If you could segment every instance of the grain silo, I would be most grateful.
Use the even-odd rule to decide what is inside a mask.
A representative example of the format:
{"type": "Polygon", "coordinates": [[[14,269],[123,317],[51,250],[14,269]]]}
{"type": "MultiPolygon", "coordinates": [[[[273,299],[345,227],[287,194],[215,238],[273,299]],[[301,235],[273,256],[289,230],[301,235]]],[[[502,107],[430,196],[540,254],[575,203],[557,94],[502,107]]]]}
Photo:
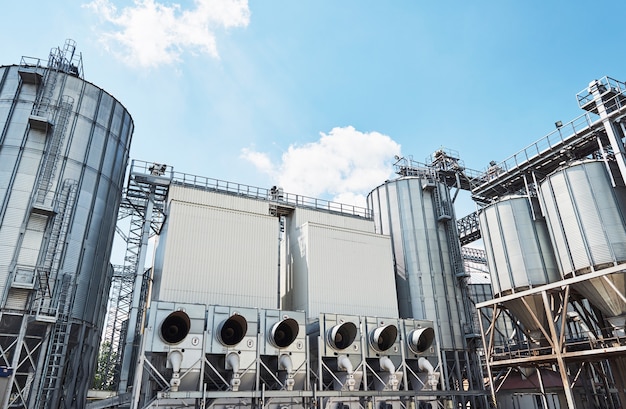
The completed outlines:
{"type": "Polygon", "coordinates": [[[133,127],[133,122],[127,110],[107,92],[82,78],[82,61],[73,41],[68,40],[63,47],[51,50],[48,61],[24,56],[20,64],[0,67],[0,208],[0,323],[2,329],[0,365],[8,368],[10,386],[0,400],[2,407],[56,408],[65,407],[82,407],[93,375],[106,302],[112,271],[109,260],[133,127]]]}
{"type": "MultiPolygon", "coordinates": [[[[494,295],[496,298],[556,281],[560,279],[545,220],[540,213],[538,200],[533,197],[517,195],[498,199],[481,210],[479,214],[481,232],[490,269],[494,295]]],[[[539,342],[544,338],[542,328],[547,330],[548,319],[541,294],[535,294],[503,303],[522,324],[528,337],[534,342],[539,342]]]]}
{"type": "Polygon", "coordinates": [[[368,206],[373,212],[377,233],[391,236],[394,257],[395,277],[400,317],[434,321],[442,365],[441,370],[443,387],[452,390],[462,389],[464,383],[469,383],[470,388],[478,387],[481,376],[473,371],[480,370],[471,363],[474,359],[472,348],[468,348],[468,340],[475,335],[466,305],[465,282],[466,274],[463,268],[452,200],[448,186],[440,181],[436,170],[425,167],[397,179],[388,181],[374,189],[368,196],[368,206]]]}
{"type": "MultiPolygon", "coordinates": [[[[551,174],[540,185],[541,197],[557,257],[558,267],[565,278],[579,275],[617,265],[626,261],[626,227],[624,186],[620,178],[613,177],[619,172],[608,172],[606,161],[586,160],[574,163],[551,174]]],[[[623,331],[626,318],[626,303],[620,295],[626,293],[626,274],[622,271],[600,278],[593,278],[573,287],[606,315],[610,324],[623,331]]]]}

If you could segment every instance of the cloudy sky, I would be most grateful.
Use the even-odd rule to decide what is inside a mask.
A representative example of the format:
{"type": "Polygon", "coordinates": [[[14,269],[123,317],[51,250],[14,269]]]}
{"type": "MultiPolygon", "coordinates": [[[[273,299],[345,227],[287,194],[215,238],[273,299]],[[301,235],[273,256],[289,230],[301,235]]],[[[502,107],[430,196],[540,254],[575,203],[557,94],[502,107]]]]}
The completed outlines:
{"type": "MultiPolygon", "coordinates": [[[[46,58],[50,49],[62,45],[67,37],[75,40],[83,58],[85,78],[108,91],[128,108],[136,124],[131,153],[133,158],[170,164],[178,171],[262,187],[280,185],[288,192],[360,204],[370,190],[393,176],[394,155],[409,157],[421,162],[440,147],[458,152],[467,167],[482,171],[490,160],[501,161],[554,129],[555,120],[566,122],[582,114],[574,96],[592,80],[607,75],[626,81],[622,18],[626,13],[626,1],[512,1],[322,0],[134,0],[5,1],[0,11],[1,64],[18,64],[22,55],[46,58]]],[[[460,217],[473,209],[456,210],[460,217]]]]}

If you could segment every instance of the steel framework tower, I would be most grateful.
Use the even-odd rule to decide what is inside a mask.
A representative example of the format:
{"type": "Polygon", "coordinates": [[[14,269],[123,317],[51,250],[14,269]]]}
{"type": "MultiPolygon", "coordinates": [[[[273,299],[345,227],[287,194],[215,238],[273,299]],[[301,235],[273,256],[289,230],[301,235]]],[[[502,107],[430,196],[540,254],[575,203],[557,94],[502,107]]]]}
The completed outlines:
{"type": "Polygon", "coordinates": [[[132,385],[134,372],[133,364],[137,355],[138,339],[135,335],[141,332],[145,310],[147,293],[150,281],[150,270],[145,268],[149,241],[153,235],[159,234],[164,219],[166,199],[173,169],[167,165],[133,160],[129,172],[127,186],[123,193],[118,219],[118,232],[127,244],[123,266],[115,266],[109,298],[109,312],[105,325],[104,336],[101,343],[100,355],[108,358],[108,364],[102,370],[103,388],[117,390],[122,397],[132,385]],[[129,233],[125,234],[120,226],[128,220],[129,233]]]}

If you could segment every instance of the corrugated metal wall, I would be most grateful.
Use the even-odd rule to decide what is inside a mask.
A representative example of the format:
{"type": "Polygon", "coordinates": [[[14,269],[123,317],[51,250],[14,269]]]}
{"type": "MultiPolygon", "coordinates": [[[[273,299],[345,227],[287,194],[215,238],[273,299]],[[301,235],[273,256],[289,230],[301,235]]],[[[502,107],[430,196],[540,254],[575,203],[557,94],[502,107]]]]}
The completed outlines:
{"type": "Polygon", "coordinates": [[[172,186],[165,230],[159,240],[155,262],[155,278],[153,299],[164,301],[228,305],[244,307],[276,308],[278,303],[279,245],[279,218],[269,216],[267,203],[231,195],[172,186]]]}
{"type": "MultiPolygon", "coordinates": [[[[65,371],[57,374],[58,369],[46,368],[44,362],[23,362],[14,372],[20,380],[13,387],[26,387],[19,378],[37,368],[44,371],[39,384],[30,384],[29,406],[35,407],[44,400],[51,409],[56,407],[61,396],[68,401],[83,401],[89,386],[92,366],[83,364],[87,360],[94,362],[104,309],[110,283],[109,261],[133,127],[132,119],[124,107],[110,95],[98,87],[62,70],[30,66],[0,66],[0,292],[3,296],[3,312],[0,325],[9,333],[18,333],[20,328],[10,328],[9,323],[17,323],[12,314],[32,314],[35,318],[47,315],[46,324],[56,319],[68,327],[52,326],[62,332],[49,337],[57,342],[44,343],[39,349],[41,360],[49,356],[65,371]]],[[[19,343],[3,355],[2,365],[13,366],[21,352],[19,343]]],[[[32,320],[24,320],[27,326],[42,325],[32,320]]]]}
{"type": "MultiPolygon", "coordinates": [[[[431,320],[436,323],[439,341],[442,348],[459,350],[464,348],[464,331],[463,326],[465,319],[462,295],[458,280],[452,266],[451,253],[444,223],[439,220],[437,204],[451,203],[450,194],[446,186],[439,183],[427,189],[423,187],[428,181],[417,177],[409,177],[394,180],[386,183],[373,190],[368,197],[369,207],[373,210],[377,231],[383,234],[389,234],[392,238],[400,317],[431,320]],[[435,194],[440,195],[437,200],[435,194]]],[[[456,220],[452,211],[451,220],[456,220]]]]}
{"type": "MultiPolygon", "coordinates": [[[[290,252],[287,258],[293,262],[293,272],[294,292],[292,310],[305,310],[310,320],[316,319],[322,313],[330,313],[381,316],[398,317],[398,312],[390,241],[389,237],[363,231],[343,228],[312,222],[308,222],[295,227],[290,231],[296,234],[297,240],[292,237],[290,252]]],[[[368,226],[370,231],[374,224],[370,221],[368,226]]]]}

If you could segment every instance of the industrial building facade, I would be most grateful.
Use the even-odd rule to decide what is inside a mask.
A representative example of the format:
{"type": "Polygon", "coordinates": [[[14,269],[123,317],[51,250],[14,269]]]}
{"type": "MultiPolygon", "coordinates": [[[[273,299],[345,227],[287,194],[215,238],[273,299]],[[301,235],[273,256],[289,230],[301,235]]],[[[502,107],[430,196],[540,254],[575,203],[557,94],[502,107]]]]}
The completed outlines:
{"type": "MultiPolygon", "coordinates": [[[[155,252],[150,299],[146,306],[146,327],[137,355],[141,364],[128,378],[133,390],[140,390],[130,404],[137,407],[168,407],[175,404],[193,405],[204,402],[215,407],[252,406],[301,407],[318,404],[328,408],[385,404],[399,407],[414,404],[424,406],[437,399],[439,378],[439,352],[432,321],[399,317],[390,236],[378,234],[369,210],[287,193],[278,188],[266,189],[180,174],[167,169],[162,174],[149,176],[162,183],[168,183],[166,218],[160,229],[155,252]],[[314,391],[324,391],[320,397],[314,391]]],[[[142,178],[141,172],[151,167],[135,161],[131,167],[131,177],[142,178]]]]}
{"type": "Polygon", "coordinates": [[[24,57],[19,65],[0,66],[0,405],[18,408],[190,407],[296,409],[316,406],[328,409],[481,408],[620,408],[626,401],[626,193],[626,84],[608,77],[593,81],[576,96],[585,113],[504,161],[479,173],[466,169],[457,157],[438,150],[426,165],[398,158],[397,177],[372,189],[365,209],[284,192],[280,187],[262,188],[179,173],[164,164],[135,161],[127,168],[133,121],[124,107],[109,94],[82,78],[82,62],[71,39],[61,48],[52,49],[47,61],[24,57]],[[101,340],[112,364],[106,378],[116,389],[113,398],[86,404],[101,340]],[[116,220],[131,215],[125,267],[109,265],[116,220]],[[463,265],[468,256],[488,262],[492,285],[473,283],[463,265]],[[453,190],[470,190],[479,211],[457,222],[453,190]],[[470,256],[461,246],[481,237],[485,256],[470,256]],[[151,268],[145,269],[149,238],[157,241],[151,268]]]}

